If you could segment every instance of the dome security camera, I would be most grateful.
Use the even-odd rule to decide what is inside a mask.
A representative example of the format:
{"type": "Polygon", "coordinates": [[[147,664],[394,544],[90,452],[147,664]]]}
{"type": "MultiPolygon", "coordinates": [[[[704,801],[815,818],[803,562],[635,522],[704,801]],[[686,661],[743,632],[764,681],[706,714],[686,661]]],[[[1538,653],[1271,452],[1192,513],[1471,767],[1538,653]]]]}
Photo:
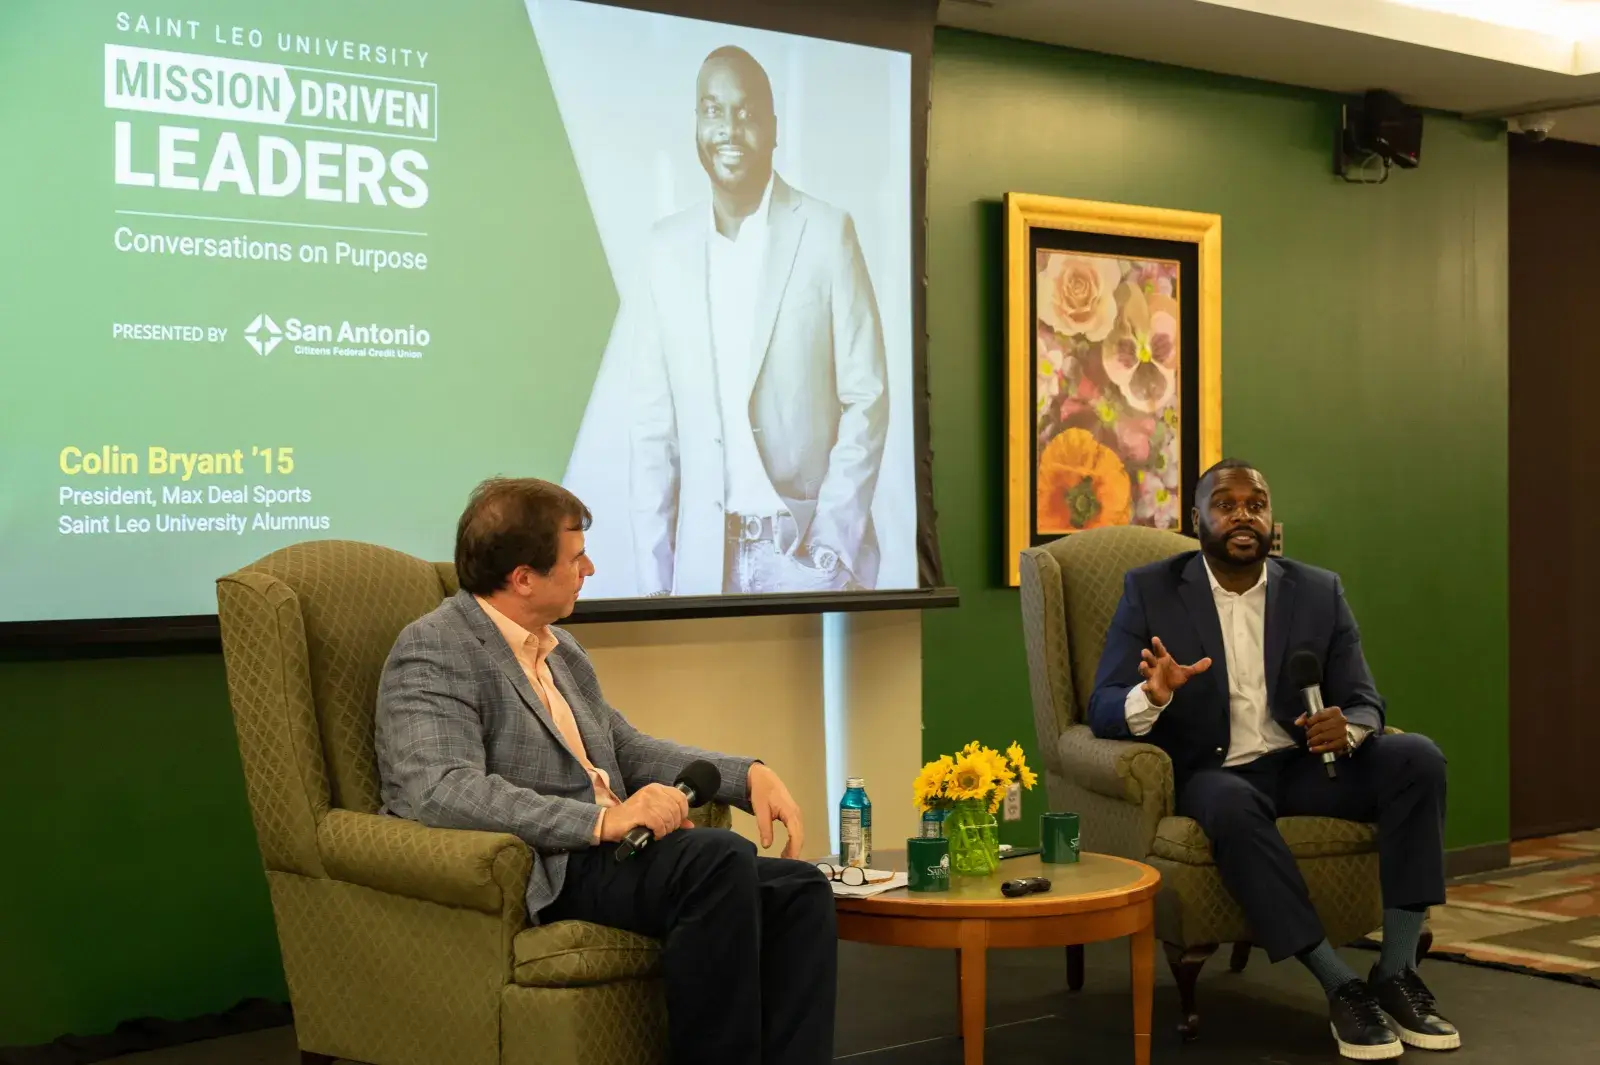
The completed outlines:
{"type": "Polygon", "coordinates": [[[1508,126],[1514,132],[1522,133],[1532,142],[1541,142],[1547,139],[1556,122],[1554,116],[1546,113],[1538,113],[1513,117],[1508,120],[1508,126]]]}

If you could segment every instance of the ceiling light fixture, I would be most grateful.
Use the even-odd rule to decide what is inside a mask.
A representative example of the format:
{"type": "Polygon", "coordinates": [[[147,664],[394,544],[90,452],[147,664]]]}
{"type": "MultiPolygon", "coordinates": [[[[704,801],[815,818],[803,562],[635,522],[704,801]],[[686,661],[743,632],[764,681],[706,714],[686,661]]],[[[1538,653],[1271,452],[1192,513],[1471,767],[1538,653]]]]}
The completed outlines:
{"type": "Polygon", "coordinates": [[[1458,16],[1505,27],[1532,31],[1575,43],[1600,36],[1600,4],[1589,0],[1388,0],[1395,5],[1458,16]]]}

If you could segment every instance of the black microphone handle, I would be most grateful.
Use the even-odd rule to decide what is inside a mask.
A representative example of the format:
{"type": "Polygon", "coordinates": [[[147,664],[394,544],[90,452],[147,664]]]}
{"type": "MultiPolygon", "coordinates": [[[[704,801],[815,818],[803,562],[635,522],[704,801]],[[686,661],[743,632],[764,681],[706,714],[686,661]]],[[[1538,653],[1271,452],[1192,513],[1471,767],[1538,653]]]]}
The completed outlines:
{"type": "MultiPolygon", "coordinates": [[[[637,825],[629,831],[618,845],[614,857],[615,862],[622,862],[647,846],[655,839],[650,829],[643,825],[637,825]]],[[[673,785],[686,796],[691,806],[695,804],[696,795],[692,787],[681,781],[673,785]]]]}
{"type": "MultiPolygon", "coordinates": [[[[1313,715],[1323,712],[1324,707],[1320,684],[1301,689],[1307,708],[1308,714],[1313,715]]],[[[1337,778],[1338,774],[1336,762],[1336,754],[1330,750],[1321,754],[1327,776],[1331,780],[1337,778]]]]}

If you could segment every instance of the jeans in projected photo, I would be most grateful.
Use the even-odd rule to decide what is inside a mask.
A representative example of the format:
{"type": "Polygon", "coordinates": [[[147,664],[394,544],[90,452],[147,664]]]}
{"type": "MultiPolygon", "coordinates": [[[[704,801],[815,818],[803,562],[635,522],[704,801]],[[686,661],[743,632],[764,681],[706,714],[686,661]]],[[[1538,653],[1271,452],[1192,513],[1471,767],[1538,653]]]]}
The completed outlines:
{"type": "Polygon", "coordinates": [[[784,592],[818,592],[859,590],[860,586],[842,568],[830,572],[798,562],[790,551],[796,539],[796,527],[792,518],[784,516],[775,521],[753,518],[730,518],[724,550],[725,565],[724,586],[727,590],[753,594],[784,592]]]}

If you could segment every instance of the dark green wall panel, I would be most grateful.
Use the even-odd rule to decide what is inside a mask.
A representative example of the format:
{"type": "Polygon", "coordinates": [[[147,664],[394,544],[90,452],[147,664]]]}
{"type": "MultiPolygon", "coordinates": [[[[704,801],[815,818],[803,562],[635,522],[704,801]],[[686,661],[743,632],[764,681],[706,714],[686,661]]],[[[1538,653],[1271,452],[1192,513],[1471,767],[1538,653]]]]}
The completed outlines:
{"type": "MultiPolygon", "coordinates": [[[[925,749],[931,755],[972,738],[1033,741],[1017,593],[1002,586],[1004,380],[1000,196],[1019,191],[1216,212],[1223,216],[1223,378],[1225,450],[1260,463],[1270,479],[1290,555],[1341,572],[1393,723],[1437,738],[1451,762],[1450,846],[1507,839],[1507,173],[1504,135],[1493,127],[1428,117],[1422,167],[1374,188],[1343,184],[1329,172],[1338,101],[1328,95],[982,36],[941,31],[935,52],[928,205],[931,421],[936,495],[947,578],[963,593],[959,610],[929,612],[924,621],[925,749]]],[[[1013,837],[1027,841],[1043,798],[1035,795],[1013,837]]]]}
{"type": "Polygon", "coordinates": [[[184,1018],[226,1008],[248,996],[287,1000],[267,892],[248,811],[220,655],[95,661],[0,663],[0,751],[4,751],[4,870],[0,882],[0,1046],[45,1042],[65,1033],[100,1033],[133,1016],[184,1018]]]}

